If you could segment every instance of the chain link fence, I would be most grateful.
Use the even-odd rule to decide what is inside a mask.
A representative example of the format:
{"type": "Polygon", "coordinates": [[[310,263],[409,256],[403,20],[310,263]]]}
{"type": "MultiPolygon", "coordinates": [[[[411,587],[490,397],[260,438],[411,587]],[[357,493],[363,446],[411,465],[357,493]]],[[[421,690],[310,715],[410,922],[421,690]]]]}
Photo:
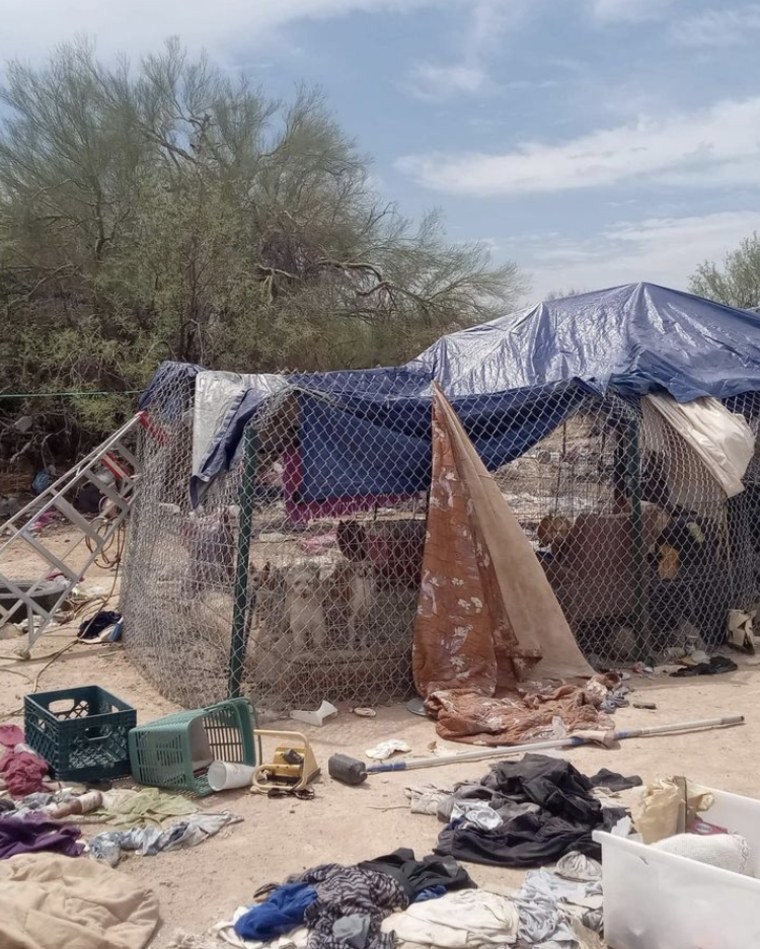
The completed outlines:
{"type": "MultiPolygon", "coordinates": [[[[199,706],[240,690],[264,713],[315,707],[323,699],[360,705],[389,703],[412,691],[411,662],[412,637],[425,535],[426,494],[400,495],[391,475],[364,499],[341,497],[340,471],[322,473],[335,483],[331,501],[303,500],[300,448],[304,435],[293,390],[286,390],[248,425],[238,463],[211,484],[199,509],[191,510],[188,493],[193,453],[193,385],[188,383],[160,389],[149,410],[155,426],[139,436],[143,475],[132,515],[123,600],[127,645],[133,660],[168,698],[187,706],[199,706]]],[[[639,403],[588,396],[557,429],[493,475],[530,540],[583,651],[595,665],[605,667],[658,658],[685,648],[713,649],[724,640],[728,610],[752,610],[757,596],[757,556],[760,545],[760,466],[756,456],[747,473],[745,493],[727,502],[698,456],[639,403]]],[[[390,449],[381,427],[364,418],[354,432],[366,463],[381,472],[390,449]]],[[[345,429],[332,431],[328,418],[321,430],[326,467],[347,436],[345,429]]],[[[757,430],[760,402],[750,395],[731,404],[757,430]]],[[[396,433],[419,425],[399,401],[394,407],[396,433]]]]}

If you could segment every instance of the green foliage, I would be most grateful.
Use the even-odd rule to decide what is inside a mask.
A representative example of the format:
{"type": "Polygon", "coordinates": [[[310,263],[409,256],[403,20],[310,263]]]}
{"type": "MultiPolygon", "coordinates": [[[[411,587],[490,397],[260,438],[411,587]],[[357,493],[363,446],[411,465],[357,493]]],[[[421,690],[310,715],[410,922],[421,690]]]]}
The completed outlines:
{"type": "MultiPolygon", "coordinates": [[[[446,331],[490,319],[517,301],[523,287],[515,265],[492,268],[484,246],[450,244],[435,213],[416,226],[372,192],[368,163],[333,121],[319,94],[301,89],[290,104],[273,101],[243,80],[233,81],[204,58],[190,61],[177,41],[170,41],[161,55],[147,57],[133,70],[125,61],[112,70],[101,65],[86,42],[59,48],[43,70],[12,62],[0,98],[8,114],[0,129],[0,298],[6,331],[0,340],[0,391],[141,388],[163,358],[197,362],[212,368],[258,371],[363,367],[404,361],[446,331]]],[[[130,408],[127,399],[88,399],[35,404],[47,427],[99,436],[113,427],[130,408]]]]}
{"type": "Polygon", "coordinates": [[[545,302],[561,299],[578,295],[587,292],[586,290],[571,288],[565,289],[555,289],[549,292],[544,298],[545,302]]]}
{"type": "Polygon", "coordinates": [[[756,232],[750,237],[746,238],[737,248],[726,256],[722,269],[712,262],[704,262],[697,269],[690,282],[690,292],[734,307],[749,308],[760,306],[760,237],[756,232]]]}

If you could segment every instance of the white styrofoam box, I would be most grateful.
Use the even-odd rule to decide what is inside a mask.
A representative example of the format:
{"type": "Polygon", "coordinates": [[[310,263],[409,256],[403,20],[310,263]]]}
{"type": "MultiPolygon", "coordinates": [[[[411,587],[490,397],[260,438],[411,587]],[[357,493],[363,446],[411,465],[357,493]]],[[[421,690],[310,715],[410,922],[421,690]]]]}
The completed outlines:
{"type": "Polygon", "coordinates": [[[750,865],[753,876],[746,876],[707,865],[684,857],[662,852],[638,842],[597,831],[593,836],[602,846],[605,939],[610,949],[760,949],[760,801],[710,789],[716,799],[714,805],[702,815],[705,820],[746,838],[750,847],[750,865]]]}

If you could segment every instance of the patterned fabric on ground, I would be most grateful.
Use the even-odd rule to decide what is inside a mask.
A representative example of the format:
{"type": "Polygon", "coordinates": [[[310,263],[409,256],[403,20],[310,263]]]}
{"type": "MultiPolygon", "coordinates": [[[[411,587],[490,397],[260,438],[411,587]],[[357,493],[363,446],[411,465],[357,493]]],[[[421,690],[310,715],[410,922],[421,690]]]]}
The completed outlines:
{"type": "Polygon", "coordinates": [[[586,730],[612,731],[614,723],[600,708],[619,680],[615,674],[593,676],[585,685],[563,685],[558,688],[531,692],[519,690],[496,697],[487,697],[477,691],[454,689],[432,692],[424,706],[435,720],[438,734],[445,739],[483,745],[511,745],[566,737],[569,733],[586,730]]]}
{"type": "Polygon", "coordinates": [[[314,886],[318,897],[305,911],[305,921],[309,930],[308,949],[347,949],[349,943],[334,933],[334,923],[343,917],[356,915],[369,917],[368,939],[367,944],[368,949],[393,949],[394,943],[393,937],[380,931],[382,920],[396,909],[407,907],[409,900],[399,883],[386,873],[350,866],[346,867],[332,864],[313,868],[291,882],[300,882],[314,886]]]}

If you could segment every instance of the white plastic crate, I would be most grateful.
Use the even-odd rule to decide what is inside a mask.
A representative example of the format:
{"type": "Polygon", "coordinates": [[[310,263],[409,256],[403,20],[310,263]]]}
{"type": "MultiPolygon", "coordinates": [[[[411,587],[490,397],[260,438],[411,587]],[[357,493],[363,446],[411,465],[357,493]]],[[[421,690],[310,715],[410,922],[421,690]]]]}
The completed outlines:
{"type": "Polygon", "coordinates": [[[594,837],[602,846],[605,938],[610,949],[753,949],[760,946],[760,869],[760,801],[711,789],[716,804],[702,815],[708,821],[747,838],[751,852],[751,877],[712,867],[683,857],[661,852],[638,842],[596,831],[594,837]]]}

